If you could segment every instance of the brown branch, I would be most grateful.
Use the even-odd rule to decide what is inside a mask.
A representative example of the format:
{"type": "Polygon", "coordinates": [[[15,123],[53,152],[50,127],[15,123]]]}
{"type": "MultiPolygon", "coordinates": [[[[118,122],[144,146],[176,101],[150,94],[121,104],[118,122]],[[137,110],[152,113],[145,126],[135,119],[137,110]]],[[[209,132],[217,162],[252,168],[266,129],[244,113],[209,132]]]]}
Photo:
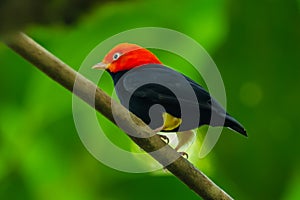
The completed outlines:
{"type": "Polygon", "coordinates": [[[18,33],[6,38],[4,42],[13,50],[60,84],[73,93],[73,87],[76,79],[76,90],[75,94],[92,106],[110,120],[115,123],[112,113],[111,104],[112,102],[119,112],[113,115],[123,120],[126,125],[126,132],[141,136],[139,138],[128,135],[133,141],[146,151],[159,162],[163,165],[174,158],[178,158],[173,163],[169,164],[166,168],[200,196],[205,199],[233,199],[215,184],[204,174],[193,166],[189,161],[182,157],[172,148],[164,143],[159,136],[154,134],[154,132],[139,119],[135,115],[131,114],[133,121],[141,127],[139,128],[131,123],[129,119],[124,117],[128,111],[128,110],[118,103],[112,101],[110,97],[93,83],[78,73],[23,33],[18,33]],[[163,149],[154,154],[150,153],[159,149],[163,149]]]}

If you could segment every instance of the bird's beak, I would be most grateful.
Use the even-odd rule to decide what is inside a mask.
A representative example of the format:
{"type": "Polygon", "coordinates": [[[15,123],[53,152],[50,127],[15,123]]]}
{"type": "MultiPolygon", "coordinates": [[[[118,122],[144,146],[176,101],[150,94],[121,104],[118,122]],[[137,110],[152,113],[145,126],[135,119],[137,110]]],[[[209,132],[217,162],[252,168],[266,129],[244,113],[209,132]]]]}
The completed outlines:
{"type": "Polygon", "coordinates": [[[99,63],[98,63],[91,68],[93,69],[102,70],[106,70],[108,68],[109,64],[108,64],[101,62],[99,63]]]}

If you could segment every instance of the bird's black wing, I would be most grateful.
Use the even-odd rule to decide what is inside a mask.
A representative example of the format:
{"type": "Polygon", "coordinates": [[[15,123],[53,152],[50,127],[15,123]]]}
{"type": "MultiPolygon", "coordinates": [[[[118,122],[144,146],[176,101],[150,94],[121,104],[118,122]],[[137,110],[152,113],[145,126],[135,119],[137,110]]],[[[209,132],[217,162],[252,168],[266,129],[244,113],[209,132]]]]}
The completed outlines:
{"type": "Polygon", "coordinates": [[[130,70],[123,75],[116,86],[118,94],[122,104],[122,99],[134,99],[130,110],[147,122],[151,121],[145,114],[146,108],[150,108],[151,105],[158,104],[163,105],[167,112],[176,117],[184,118],[181,127],[188,130],[199,126],[205,124],[209,124],[213,126],[224,126],[229,127],[246,136],[246,131],[240,123],[228,114],[226,112],[224,108],[202,87],[194,81],[180,73],[162,65],[152,64],[130,70]],[[201,113],[199,124],[197,121],[197,126],[194,119],[199,118],[196,113],[201,113]],[[182,109],[183,104],[183,110],[187,109],[188,116],[181,113],[182,109]]]}
{"type": "Polygon", "coordinates": [[[185,103],[195,107],[195,110],[199,108],[204,109],[213,110],[221,114],[225,114],[226,113],[220,104],[210,96],[208,92],[198,84],[189,78],[178,72],[162,65],[152,64],[154,65],[147,65],[131,70],[125,74],[124,74],[122,82],[124,89],[135,97],[137,97],[151,100],[153,102],[160,103],[177,104],[179,100],[179,102],[185,103]],[[141,87],[143,89],[136,90],[141,87]]]}

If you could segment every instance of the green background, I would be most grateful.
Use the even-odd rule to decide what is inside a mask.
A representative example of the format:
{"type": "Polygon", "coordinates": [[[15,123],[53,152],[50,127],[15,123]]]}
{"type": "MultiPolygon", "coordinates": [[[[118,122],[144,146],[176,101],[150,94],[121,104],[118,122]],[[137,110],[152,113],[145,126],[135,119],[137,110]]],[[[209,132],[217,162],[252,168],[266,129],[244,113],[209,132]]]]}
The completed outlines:
{"type": "MultiPolygon", "coordinates": [[[[192,149],[194,153],[191,161],[227,192],[237,199],[300,199],[300,165],[299,161],[300,147],[300,135],[297,129],[300,117],[300,95],[299,91],[300,79],[300,19],[299,15],[300,1],[239,1],[235,0],[187,1],[167,1],[142,1],[112,2],[96,6],[81,16],[77,22],[69,26],[59,23],[45,26],[39,25],[30,25],[25,32],[58,57],[75,69],[79,68],[82,62],[91,50],[103,40],[122,31],[138,27],[151,26],[165,27],[179,31],[195,39],[208,51],[220,70],[226,89],[228,111],[244,124],[249,134],[249,139],[225,129],[213,151],[204,159],[196,159],[199,152],[199,144],[204,134],[199,133],[198,142],[192,149]]],[[[198,198],[190,189],[170,174],[164,172],[133,174],[117,171],[102,164],[90,155],[81,142],[76,131],[72,115],[72,94],[59,85],[0,43],[0,192],[0,199],[166,199],[194,199],[198,198]]],[[[106,120],[104,121],[111,130],[108,136],[117,144],[125,148],[130,140],[106,120]]],[[[180,60],[170,59],[165,55],[161,55],[162,61],[189,75],[189,71],[185,71],[180,60]]],[[[104,89],[109,91],[113,85],[108,77],[104,89]]],[[[204,132],[205,127],[198,131],[204,132]]]]}

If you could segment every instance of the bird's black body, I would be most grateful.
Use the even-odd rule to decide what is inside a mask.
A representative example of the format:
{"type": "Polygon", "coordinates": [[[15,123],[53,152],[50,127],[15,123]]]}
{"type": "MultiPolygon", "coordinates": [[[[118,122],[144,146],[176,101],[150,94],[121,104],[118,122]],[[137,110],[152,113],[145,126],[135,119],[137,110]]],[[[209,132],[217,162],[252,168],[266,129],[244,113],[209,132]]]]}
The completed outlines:
{"type": "Polygon", "coordinates": [[[246,136],[246,131],[240,123],[228,114],[216,100],[210,96],[208,92],[204,90],[201,86],[189,78],[165,66],[157,64],[149,64],[127,71],[123,71],[115,73],[110,73],[114,81],[116,91],[121,103],[141,119],[153,129],[160,127],[163,123],[163,119],[162,114],[165,112],[173,116],[182,120],[181,125],[172,130],[165,130],[166,132],[170,132],[191,130],[205,124],[213,126],[223,126],[228,127],[246,136]]]}

